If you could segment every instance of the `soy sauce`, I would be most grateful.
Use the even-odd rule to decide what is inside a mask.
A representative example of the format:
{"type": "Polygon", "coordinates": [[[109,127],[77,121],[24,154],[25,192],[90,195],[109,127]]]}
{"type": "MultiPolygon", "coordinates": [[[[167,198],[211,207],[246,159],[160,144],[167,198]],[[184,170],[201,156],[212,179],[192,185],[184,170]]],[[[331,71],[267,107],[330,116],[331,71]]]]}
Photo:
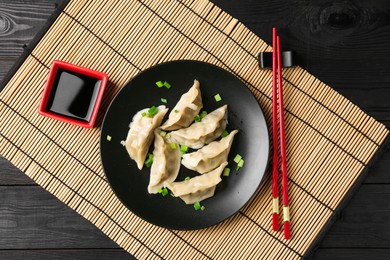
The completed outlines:
{"type": "Polygon", "coordinates": [[[62,69],[58,69],[47,105],[47,110],[59,114],[83,121],[88,122],[90,119],[101,82],[101,80],[91,77],[62,69]]]}

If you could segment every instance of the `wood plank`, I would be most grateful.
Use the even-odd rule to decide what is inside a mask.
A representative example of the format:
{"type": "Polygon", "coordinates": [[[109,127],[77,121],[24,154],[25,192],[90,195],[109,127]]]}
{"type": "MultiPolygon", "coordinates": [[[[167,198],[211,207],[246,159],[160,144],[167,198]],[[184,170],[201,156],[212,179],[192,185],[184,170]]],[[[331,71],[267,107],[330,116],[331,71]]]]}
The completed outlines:
{"type": "Polygon", "coordinates": [[[337,249],[331,248],[333,249],[322,249],[315,253],[311,259],[314,260],[327,260],[331,259],[334,260],[341,259],[339,260],[350,259],[362,259],[379,260],[388,259],[390,253],[390,249],[369,249],[365,248],[341,249],[337,249]]]}
{"type": "Polygon", "coordinates": [[[12,250],[8,251],[0,250],[0,254],[3,259],[19,259],[40,260],[44,259],[57,260],[66,260],[70,259],[75,260],[113,260],[111,259],[120,260],[124,260],[135,259],[129,254],[125,251],[121,249],[82,249],[68,250],[54,249],[52,250],[12,250]]]}
{"type": "Polygon", "coordinates": [[[119,246],[113,242],[92,224],[79,215],[42,188],[38,186],[0,186],[1,201],[0,206],[0,249],[31,249],[54,248],[119,248],[119,246]]]}
{"type": "Polygon", "coordinates": [[[320,244],[320,248],[385,248],[390,249],[390,228],[389,224],[390,218],[390,205],[388,202],[390,199],[390,189],[388,184],[367,184],[362,186],[356,194],[350,201],[347,206],[342,212],[338,220],[336,221],[320,244]]]}
{"type": "Polygon", "coordinates": [[[0,155],[0,186],[3,185],[37,185],[37,184],[22,172],[10,163],[10,162],[0,155]]]}

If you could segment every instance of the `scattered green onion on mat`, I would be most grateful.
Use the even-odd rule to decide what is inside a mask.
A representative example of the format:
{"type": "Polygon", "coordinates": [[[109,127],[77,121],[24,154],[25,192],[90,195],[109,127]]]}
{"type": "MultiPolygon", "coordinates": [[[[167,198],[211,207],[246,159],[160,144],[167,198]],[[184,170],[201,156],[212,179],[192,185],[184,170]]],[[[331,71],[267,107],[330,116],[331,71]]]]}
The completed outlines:
{"type": "Polygon", "coordinates": [[[187,181],[191,179],[191,177],[187,176],[187,178],[186,176],[184,180],[187,181]]]}
{"type": "Polygon", "coordinates": [[[161,98],[161,102],[167,104],[167,99],[163,98],[161,98]]]}
{"type": "Polygon", "coordinates": [[[145,163],[144,163],[146,167],[150,168],[153,163],[153,154],[149,153],[148,156],[148,157],[145,161],[145,163]]]}
{"type": "Polygon", "coordinates": [[[107,141],[111,141],[112,137],[109,135],[107,135],[107,141]]]}

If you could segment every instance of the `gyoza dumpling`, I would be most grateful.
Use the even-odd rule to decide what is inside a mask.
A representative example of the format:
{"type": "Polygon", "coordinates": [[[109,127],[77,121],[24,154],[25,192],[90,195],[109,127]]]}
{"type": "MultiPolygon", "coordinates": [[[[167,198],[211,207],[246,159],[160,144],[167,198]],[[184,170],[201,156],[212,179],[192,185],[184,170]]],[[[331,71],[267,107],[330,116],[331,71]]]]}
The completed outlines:
{"type": "Polygon", "coordinates": [[[179,148],[177,144],[171,146],[171,144],[166,142],[160,134],[160,130],[155,130],[154,148],[153,155],[153,163],[151,167],[150,180],[148,187],[148,192],[155,194],[159,189],[163,187],[164,182],[173,182],[176,178],[178,174],[180,167],[180,161],[181,157],[179,148]]]}
{"type": "Polygon", "coordinates": [[[234,137],[238,132],[236,129],[227,136],[223,138],[219,141],[215,141],[203,147],[195,152],[190,153],[182,155],[182,164],[187,168],[198,172],[202,174],[210,171],[214,169],[219,166],[222,162],[226,161],[233,141],[234,137]]]}
{"type": "Polygon", "coordinates": [[[180,196],[181,199],[187,204],[194,204],[195,202],[199,202],[203,200],[211,197],[214,196],[216,186],[213,186],[213,187],[194,193],[180,196]]]}
{"type": "Polygon", "coordinates": [[[197,122],[186,128],[173,131],[169,134],[172,141],[180,144],[185,145],[194,149],[198,149],[207,144],[213,141],[220,136],[226,127],[227,121],[227,104],[221,107],[208,114],[199,122],[197,122]]]}
{"type": "Polygon", "coordinates": [[[162,105],[157,107],[157,113],[152,117],[150,117],[143,115],[148,113],[149,108],[144,109],[140,111],[135,114],[129,127],[130,127],[125,143],[126,149],[131,159],[133,159],[136,163],[138,168],[142,170],[145,159],[154,136],[154,130],[161,125],[162,120],[168,110],[164,105],[162,105]]]}
{"type": "Polygon", "coordinates": [[[188,127],[193,121],[195,116],[199,113],[202,107],[203,107],[199,81],[195,79],[193,85],[189,90],[189,91],[182,95],[180,99],[176,105],[171,111],[168,119],[161,127],[161,129],[166,130],[176,130],[182,128],[188,127]]]}
{"type": "Polygon", "coordinates": [[[183,181],[179,182],[166,183],[166,185],[172,192],[175,197],[181,197],[188,205],[196,201],[200,201],[208,198],[214,196],[215,189],[210,189],[215,186],[222,181],[220,177],[224,169],[228,163],[225,161],[217,168],[212,171],[199,176],[194,177],[188,180],[183,181]]]}

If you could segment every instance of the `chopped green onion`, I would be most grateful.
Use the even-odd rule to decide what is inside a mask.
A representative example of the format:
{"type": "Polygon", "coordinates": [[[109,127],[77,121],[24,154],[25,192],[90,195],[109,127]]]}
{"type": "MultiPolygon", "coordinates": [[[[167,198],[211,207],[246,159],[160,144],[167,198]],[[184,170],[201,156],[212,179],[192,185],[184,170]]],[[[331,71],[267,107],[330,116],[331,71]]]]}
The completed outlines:
{"type": "Polygon", "coordinates": [[[196,201],[193,206],[194,206],[195,211],[196,210],[200,210],[201,208],[200,202],[198,201],[196,201]]]}
{"type": "Polygon", "coordinates": [[[174,112],[177,113],[180,111],[176,109],[175,108],[174,112]]]}
{"type": "Polygon", "coordinates": [[[111,141],[112,137],[109,135],[107,135],[107,141],[111,141]]]}
{"type": "Polygon", "coordinates": [[[229,176],[230,174],[230,168],[225,168],[222,175],[225,176],[229,176]]]}
{"type": "Polygon", "coordinates": [[[176,150],[176,144],[174,143],[170,143],[170,148],[174,150],[175,148],[176,150]]]}
{"type": "Polygon", "coordinates": [[[244,164],[244,160],[242,159],[241,158],[237,165],[237,170],[236,168],[237,171],[242,168],[244,164]]]}
{"type": "Polygon", "coordinates": [[[169,89],[170,87],[171,89],[171,86],[166,80],[163,84],[165,87],[169,89]]]}
{"type": "Polygon", "coordinates": [[[221,94],[216,94],[214,97],[217,102],[221,101],[222,99],[220,95],[221,94]]]}
{"type": "Polygon", "coordinates": [[[160,134],[160,136],[165,137],[166,137],[167,133],[165,131],[161,131],[160,134]]]}
{"type": "Polygon", "coordinates": [[[169,193],[167,188],[163,187],[165,188],[161,188],[157,190],[158,193],[163,195],[164,196],[168,195],[168,193],[169,193]]]}
{"type": "Polygon", "coordinates": [[[204,211],[205,207],[202,205],[200,209],[203,211],[204,211]]]}
{"type": "Polygon", "coordinates": [[[156,114],[158,113],[158,109],[154,106],[153,105],[150,109],[149,107],[148,114],[147,116],[151,118],[156,114]]]}
{"type": "Polygon", "coordinates": [[[145,166],[149,168],[150,168],[153,163],[153,154],[149,153],[148,156],[148,157],[145,161],[145,166]]]}
{"type": "Polygon", "coordinates": [[[159,81],[155,83],[159,88],[163,87],[164,85],[165,84],[161,81],[159,81]]]}
{"type": "Polygon", "coordinates": [[[184,152],[188,152],[188,148],[189,150],[188,146],[184,145],[180,145],[180,150],[184,152]]]}
{"type": "Polygon", "coordinates": [[[225,130],[221,135],[222,139],[223,138],[229,135],[228,131],[225,130]]]}
{"type": "Polygon", "coordinates": [[[161,98],[161,102],[166,104],[167,103],[167,99],[163,98],[161,98]]]}
{"type": "Polygon", "coordinates": [[[141,117],[144,117],[148,115],[148,113],[147,112],[143,112],[141,115],[143,116],[141,117]]]}
{"type": "Polygon", "coordinates": [[[242,159],[242,156],[239,154],[237,154],[234,159],[234,162],[238,164],[241,159],[242,159]]]}
{"type": "Polygon", "coordinates": [[[202,119],[207,115],[207,112],[206,111],[202,111],[199,115],[201,120],[202,119]]]}
{"type": "Polygon", "coordinates": [[[187,181],[191,179],[188,175],[187,178],[186,176],[184,180],[187,181]]]}
{"type": "Polygon", "coordinates": [[[200,115],[196,115],[194,118],[194,122],[200,122],[201,120],[200,115]]]}

